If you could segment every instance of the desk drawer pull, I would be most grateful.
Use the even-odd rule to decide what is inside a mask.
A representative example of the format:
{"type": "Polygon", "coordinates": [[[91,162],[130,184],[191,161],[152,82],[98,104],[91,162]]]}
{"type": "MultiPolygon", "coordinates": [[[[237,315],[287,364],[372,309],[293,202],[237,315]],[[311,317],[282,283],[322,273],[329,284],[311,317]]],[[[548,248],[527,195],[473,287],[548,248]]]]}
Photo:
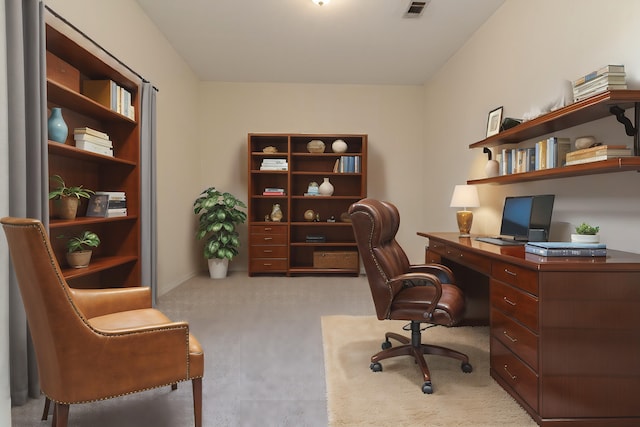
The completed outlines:
{"type": "Polygon", "coordinates": [[[272,266],[274,264],[270,263],[263,263],[263,266],[268,267],[268,266],[272,266]]]}
{"type": "Polygon", "coordinates": [[[517,276],[517,273],[511,271],[505,268],[504,271],[506,273],[513,276],[517,276]]]}
{"type": "Polygon", "coordinates": [[[272,253],[274,251],[272,250],[265,250],[267,249],[263,250],[263,253],[268,254],[268,253],[272,253]]]}
{"type": "Polygon", "coordinates": [[[273,240],[273,238],[271,237],[264,237],[264,240],[267,241],[273,240]]]}
{"type": "Polygon", "coordinates": [[[503,299],[506,303],[510,305],[515,306],[517,305],[516,302],[514,302],[510,300],[505,296],[504,295],[503,299]]]}
{"type": "Polygon", "coordinates": [[[270,227],[264,227],[264,231],[271,231],[274,230],[270,227]]]}
{"type": "Polygon", "coordinates": [[[504,370],[511,379],[515,381],[516,379],[517,381],[517,376],[514,375],[510,373],[508,369],[508,365],[505,364],[504,366],[504,370]]]}
{"type": "Polygon", "coordinates": [[[511,342],[516,343],[518,341],[517,338],[514,338],[510,336],[506,330],[504,330],[503,333],[503,335],[507,337],[511,342]]]}

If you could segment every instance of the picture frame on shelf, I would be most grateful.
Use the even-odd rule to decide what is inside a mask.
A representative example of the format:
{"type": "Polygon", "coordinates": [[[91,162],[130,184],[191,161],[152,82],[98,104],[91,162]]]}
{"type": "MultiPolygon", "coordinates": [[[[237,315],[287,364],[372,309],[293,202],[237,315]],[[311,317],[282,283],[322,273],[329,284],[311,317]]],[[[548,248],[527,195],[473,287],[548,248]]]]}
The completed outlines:
{"type": "Polygon", "coordinates": [[[106,217],[107,215],[108,203],[109,195],[95,195],[95,194],[90,197],[87,208],[86,215],[88,217],[106,217]]]}
{"type": "Polygon", "coordinates": [[[502,121],[503,109],[503,105],[489,112],[487,124],[487,128],[486,137],[489,137],[499,133],[500,127],[502,121]]]}

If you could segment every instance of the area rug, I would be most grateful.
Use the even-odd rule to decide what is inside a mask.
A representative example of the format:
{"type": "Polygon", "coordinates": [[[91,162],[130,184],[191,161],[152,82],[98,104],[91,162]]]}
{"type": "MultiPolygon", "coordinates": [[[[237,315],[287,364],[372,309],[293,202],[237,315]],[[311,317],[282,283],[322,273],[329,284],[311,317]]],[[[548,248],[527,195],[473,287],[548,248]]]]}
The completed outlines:
{"type": "Polygon", "coordinates": [[[378,351],[387,331],[397,332],[409,336],[402,328],[407,322],[395,321],[379,321],[375,316],[324,316],[322,320],[322,326],[328,405],[329,426],[414,426],[533,427],[537,425],[521,407],[489,376],[489,327],[431,328],[423,332],[423,341],[454,348],[467,354],[473,367],[473,373],[463,373],[458,360],[432,355],[427,356],[434,390],[434,394],[423,394],[421,388],[423,381],[419,369],[409,356],[382,360],[383,372],[372,372],[369,367],[371,355],[378,351]]]}

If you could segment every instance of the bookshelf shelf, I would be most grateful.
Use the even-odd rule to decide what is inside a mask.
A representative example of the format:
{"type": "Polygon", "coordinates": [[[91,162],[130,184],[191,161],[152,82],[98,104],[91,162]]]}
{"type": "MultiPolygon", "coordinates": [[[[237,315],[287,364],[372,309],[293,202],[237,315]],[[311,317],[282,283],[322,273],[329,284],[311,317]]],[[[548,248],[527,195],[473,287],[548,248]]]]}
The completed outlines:
{"type": "Polygon", "coordinates": [[[314,267],[314,253],[336,251],[358,252],[350,222],[339,222],[340,215],[348,210],[350,205],[366,196],[366,175],[367,135],[341,134],[248,134],[249,191],[249,275],[264,273],[280,273],[288,275],[303,274],[359,274],[359,264],[349,268],[336,268],[314,267]],[[327,176],[335,188],[334,194],[330,196],[304,196],[310,182],[322,183],[327,176]],[[347,173],[333,172],[336,163],[342,156],[359,157],[360,173],[347,173]],[[262,161],[271,158],[287,159],[288,171],[259,171],[262,161]],[[277,223],[265,221],[265,216],[269,214],[273,203],[279,203],[284,215],[283,222],[277,223]],[[313,139],[322,139],[326,147],[324,153],[308,153],[306,144],[313,139]],[[345,140],[349,149],[344,153],[332,153],[329,145],[337,139],[345,140]],[[263,196],[262,191],[268,187],[276,187],[285,189],[286,196],[263,196]],[[309,209],[320,214],[321,220],[317,222],[304,221],[304,212],[309,209]],[[320,243],[307,242],[307,235],[322,235],[327,241],[320,243]],[[265,153],[261,150],[271,145],[277,149],[278,153],[265,153]],[[337,222],[326,222],[333,215],[337,222]]]}
{"type": "Polygon", "coordinates": [[[638,130],[638,114],[640,110],[640,90],[616,90],[602,93],[572,104],[518,125],[512,128],[469,145],[471,149],[490,147],[495,147],[507,144],[515,144],[554,132],[614,115],[613,109],[620,109],[625,110],[633,108],[633,118],[628,121],[629,126],[633,121],[634,138],[633,157],[616,158],[602,161],[522,173],[497,176],[497,177],[467,180],[467,184],[505,184],[598,174],[640,170],[640,151],[638,130]]]}

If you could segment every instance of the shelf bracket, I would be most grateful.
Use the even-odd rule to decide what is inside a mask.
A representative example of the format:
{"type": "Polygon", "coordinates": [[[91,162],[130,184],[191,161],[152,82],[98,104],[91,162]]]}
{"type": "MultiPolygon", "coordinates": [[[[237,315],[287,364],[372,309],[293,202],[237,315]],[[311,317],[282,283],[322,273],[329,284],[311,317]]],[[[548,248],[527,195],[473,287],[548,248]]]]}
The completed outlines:
{"type": "Polygon", "coordinates": [[[626,134],[629,136],[635,136],[637,132],[635,126],[631,123],[630,119],[625,116],[625,110],[617,106],[611,106],[609,110],[611,114],[615,115],[618,122],[624,125],[626,134]]]}

